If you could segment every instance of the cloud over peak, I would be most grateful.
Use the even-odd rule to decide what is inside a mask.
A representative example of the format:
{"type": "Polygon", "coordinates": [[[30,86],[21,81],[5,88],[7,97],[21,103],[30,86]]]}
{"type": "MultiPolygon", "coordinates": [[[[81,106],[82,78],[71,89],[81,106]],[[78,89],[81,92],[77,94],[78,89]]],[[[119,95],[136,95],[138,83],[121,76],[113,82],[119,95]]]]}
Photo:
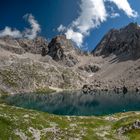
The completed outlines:
{"type": "Polygon", "coordinates": [[[93,28],[94,28],[101,24],[100,23],[105,21],[107,17],[107,14],[103,0],[81,0],[81,6],[80,4],[81,11],[80,16],[73,22],[73,26],[81,32],[81,33],[86,34],[87,34],[90,29],[93,28]]]}
{"type": "Polygon", "coordinates": [[[70,39],[78,45],[76,46],[80,46],[83,42],[83,36],[80,32],[76,32],[72,30],[74,29],[68,29],[66,33],[65,34],[68,40],[69,39],[70,39]]]}
{"type": "Polygon", "coordinates": [[[20,31],[16,29],[11,29],[10,27],[6,26],[5,29],[0,31],[0,37],[9,36],[11,36],[15,38],[19,38],[23,36],[22,35],[20,31]]]}
{"type": "Polygon", "coordinates": [[[12,29],[11,27],[6,26],[5,29],[1,30],[0,33],[0,37],[8,36],[12,36],[14,38],[20,38],[24,37],[30,39],[34,39],[41,30],[40,26],[36,20],[35,19],[33,15],[31,14],[27,14],[24,16],[24,20],[25,18],[29,23],[31,27],[30,29],[28,28],[27,27],[24,31],[20,31],[16,29],[12,29]]]}
{"type": "Polygon", "coordinates": [[[58,32],[62,32],[66,31],[66,27],[61,24],[57,29],[58,32]]]}
{"type": "Polygon", "coordinates": [[[101,23],[105,22],[108,18],[113,18],[121,16],[113,10],[112,13],[109,13],[106,9],[106,2],[108,2],[117,6],[119,10],[121,10],[130,18],[135,18],[139,15],[138,14],[135,10],[134,11],[131,7],[128,1],[126,0],[81,0],[80,7],[80,13],[78,18],[73,21],[72,22],[69,27],[65,27],[62,25],[59,26],[58,31],[61,32],[65,32],[66,37],[76,43],[77,46],[81,47],[83,43],[84,39],[87,35],[89,35],[91,30],[98,27],[101,23]]]}
{"type": "Polygon", "coordinates": [[[30,39],[34,39],[41,30],[40,26],[37,21],[38,20],[35,20],[34,16],[31,14],[26,14],[24,17],[29,23],[31,25],[31,29],[26,29],[24,33],[26,34],[24,36],[30,39]]]}

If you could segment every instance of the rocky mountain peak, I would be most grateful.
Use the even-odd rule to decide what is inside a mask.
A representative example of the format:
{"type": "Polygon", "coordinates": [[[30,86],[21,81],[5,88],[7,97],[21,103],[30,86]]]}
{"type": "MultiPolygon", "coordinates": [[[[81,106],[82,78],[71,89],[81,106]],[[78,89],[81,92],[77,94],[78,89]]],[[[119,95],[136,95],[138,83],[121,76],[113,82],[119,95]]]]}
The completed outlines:
{"type": "Polygon", "coordinates": [[[7,36],[0,38],[0,42],[1,48],[3,45],[3,48],[10,51],[18,54],[22,54],[26,52],[35,54],[39,54],[43,56],[44,56],[48,55],[52,57],[52,59],[63,64],[68,66],[71,67],[78,63],[78,55],[80,54],[80,50],[73,45],[71,41],[72,40],[68,40],[65,35],[59,35],[55,37],[50,41],[50,43],[44,38],[39,36],[34,39],[31,40],[26,38],[15,38],[8,36],[7,36]]]}
{"type": "MultiPolygon", "coordinates": [[[[55,50],[61,50],[66,53],[67,52],[74,51],[75,49],[71,41],[65,38],[67,37],[64,35],[59,35],[57,36],[51,40],[51,41],[48,46],[49,52],[51,56],[51,52],[54,51],[55,53],[55,50]]],[[[62,59],[58,56],[59,57],[55,59],[58,59],[62,59]]],[[[54,59],[56,58],[53,56],[52,56],[54,59]]]]}
{"type": "Polygon", "coordinates": [[[140,27],[137,22],[135,23],[131,22],[133,23],[129,23],[125,28],[122,28],[122,31],[124,29],[125,30],[132,31],[140,29],[140,27]]]}
{"type": "Polygon", "coordinates": [[[130,23],[130,24],[123,28],[116,30],[118,29],[113,29],[111,30],[106,34],[93,52],[94,55],[98,56],[102,55],[107,56],[113,53],[114,54],[118,56],[119,55],[126,54],[124,55],[135,57],[135,58],[140,57],[140,52],[139,54],[140,48],[140,28],[138,24],[136,23],[130,23]]]}
{"type": "Polygon", "coordinates": [[[66,36],[62,35],[59,35],[57,36],[51,40],[51,41],[48,46],[48,55],[50,55],[55,61],[59,61],[63,62],[63,64],[70,66],[74,66],[78,61],[77,59],[78,49],[75,48],[70,40],[66,39],[66,36]]]}

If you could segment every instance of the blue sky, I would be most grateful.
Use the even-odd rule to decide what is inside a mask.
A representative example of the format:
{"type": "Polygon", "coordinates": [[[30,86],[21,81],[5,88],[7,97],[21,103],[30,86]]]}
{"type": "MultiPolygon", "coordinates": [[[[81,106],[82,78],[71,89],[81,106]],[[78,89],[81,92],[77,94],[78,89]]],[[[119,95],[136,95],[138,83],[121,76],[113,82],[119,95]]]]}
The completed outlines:
{"type": "MultiPolygon", "coordinates": [[[[85,25],[89,25],[88,22],[90,17],[85,17],[85,21],[81,21],[84,19],[80,18],[79,18],[83,11],[83,15],[85,14],[84,9],[86,12],[86,3],[88,6],[90,0],[86,0],[87,2],[83,2],[83,6],[82,3],[83,0],[0,0],[0,27],[1,33],[3,32],[6,26],[8,26],[12,31],[15,29],[20,32],[24,31],[26,27],[28,32],[27,36],[33,37],[38,34],[50,39],[55,36],[61,33],[57,31],[57,28],[61,25],[63,25],[65,29],[63,32],[64,33],[71,29],[73,31],[72,36],[73,34],[74,39],[70,36],[68,35],[70,39],[72,38],[76,45],[78,39],[77,36],[78,35],[78,37],[82,37],[82,40],[80,40],[80,44],[79,47],[81,47],[85,49],[92,50],[101,39],[108,30],[112,28],[119,28],[124,26],[131,22],[138,22],[139,25],[140,23],[140,18],[139,16],[135,17],[132,15],[127,15],[132,13],[127,13],[123,9],[119,8],[117,4],[112,2],[112,0],[107,0],[111,2],[106,2],[105,5],[106,11],[110,14],[106,18],[103,12],[101,14],[102,18],[99,18],[100,23],[99,21],[97,28],[96,29],[95,25],[88,26],[88,28],[83,31],[83,27],[85,27],[85,25]],[[36,29],[35,33],[31,28],[32,22],[30,24],[30,21],[34,21],[40,26],[36,27],[35,25],[36,29]],[[114,14],[115,12],[116,16],[115,18],[111,17],[112,12],[114,14]],[[73,21],[79,22],[78,25],[73,25],[73,21]],[[22,17],[27,14],[26,20],[22,17]],[[83,9],[80,9],[81,4],[83,7],[83,9]],[[34,33],[34,36],[31,36],[32,33],[34,33]],[[32,16],[28,15],[32,13],[32,16]],[[39,32],[40,28],[42,30],[39,32]]],[[[138,0],[123,0],[128,2],[132,9],[140,15],[140,7],[139,9],[140,1],[138,0]]],[[[93,9],[90,6],[90,10],[94,12],[95,9],[93,9]]],[[[103,0],[92,0],[90,1],[98,1],[98,2],[103,0]]],[[[91,15],[93,19],[96,14],[92,14],[94,15],[91,15]]],[[[101,8],[99,5],[99,9],[101,8]]],[[[101,12],[103,9],[102,7],[101,12]]]]}

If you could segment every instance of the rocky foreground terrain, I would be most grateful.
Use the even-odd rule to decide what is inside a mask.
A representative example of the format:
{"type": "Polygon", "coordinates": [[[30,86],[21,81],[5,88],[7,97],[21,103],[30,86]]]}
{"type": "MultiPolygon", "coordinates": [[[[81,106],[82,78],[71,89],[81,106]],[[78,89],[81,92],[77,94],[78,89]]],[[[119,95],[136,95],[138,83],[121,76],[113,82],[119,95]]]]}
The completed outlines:
{"type": "Polygon", "coordinates": [[[11,37],[7,36],[0,39],[0,91],[7,93],[35,92],[39,90],[42,91],[50,89],[81,89],[85,85],[90,86],[91,90],[97,89],[104,90],[109,90],[120,89],[125,86],[128,90],[132,90],[139,91],[140,85],[140,27],[135,23],[131,23],[125,27],[118,30],[117,29],[113,29],[108,32],[94,50],[89,54],[83,52],[74,46],[70,40],[67,40],[65,36],[61,35],[54,38],[49,42],[43,37],[38,37],[34,40],[22,39],[15,39],[11,37]]]}

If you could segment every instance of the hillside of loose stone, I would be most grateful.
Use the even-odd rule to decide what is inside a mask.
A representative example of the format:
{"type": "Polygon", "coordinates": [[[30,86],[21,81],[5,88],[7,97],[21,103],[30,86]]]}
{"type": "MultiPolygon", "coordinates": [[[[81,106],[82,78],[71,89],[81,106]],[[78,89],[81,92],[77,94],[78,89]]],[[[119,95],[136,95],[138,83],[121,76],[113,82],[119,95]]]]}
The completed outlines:
{"type": "Polygon", "coordinates": [[[81,89],[85,85],[91,85],[92,89],[107,90],[113,90],[116,88],[121,90],[125,86],[129,90],[140,91],[140,58],[139,52],[140,27],[135,23],[130,23],[129,25],[120,29],[114,29],[109,31],[104,37],[93,52],[89,54],[83,52],[79,49],[75,47],[71,41],[67,39],[64,35],[59,35],[53,38],[50,42],[46,39],[42,37],[38,37],[32,40],[24,39],[15,39],[8,36],[0,38],[0,89],[5,92],[12,93],[29,92],[33,92],[39,89],[46,89],[46,90],[50,87],[60,89],[81,89]]]}

